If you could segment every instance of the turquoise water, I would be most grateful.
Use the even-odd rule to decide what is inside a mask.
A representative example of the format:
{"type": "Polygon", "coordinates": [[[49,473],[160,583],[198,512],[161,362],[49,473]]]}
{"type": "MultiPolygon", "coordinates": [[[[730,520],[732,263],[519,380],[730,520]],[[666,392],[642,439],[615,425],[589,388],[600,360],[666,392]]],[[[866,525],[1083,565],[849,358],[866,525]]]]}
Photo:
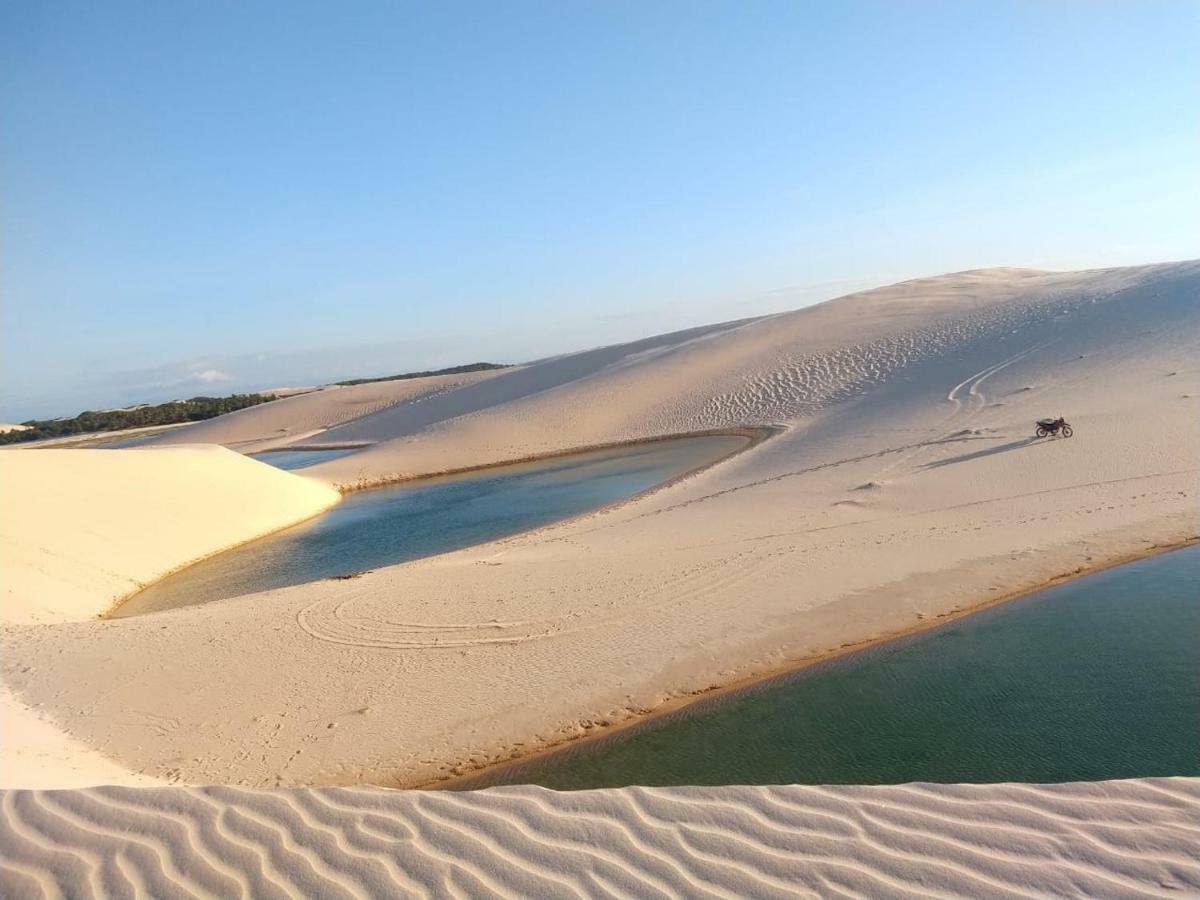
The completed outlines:
{"type": "Polygon", "coordinates": [[[460,784],[456,788],[529,782],[559,789],[644,785],[755,783],[1049,782],[1200,774],[1200,546],[1135,562],[1039,592],[923,633],[811,667],[742,692],[697,703],[675,714],[460,784]]]}
{"type": "Polygon", "coordinates": [[[127,616],[249,594],[259,591],[351,574],[453,550],[534,528],[626,498],[728,455],[748,443],[746,437],[703,436],[565,456],[534,463],[509,466],[351,494],[331,510],[307,522],[212,557],[148,587],[123,603],[113,616],[127,616]]]}

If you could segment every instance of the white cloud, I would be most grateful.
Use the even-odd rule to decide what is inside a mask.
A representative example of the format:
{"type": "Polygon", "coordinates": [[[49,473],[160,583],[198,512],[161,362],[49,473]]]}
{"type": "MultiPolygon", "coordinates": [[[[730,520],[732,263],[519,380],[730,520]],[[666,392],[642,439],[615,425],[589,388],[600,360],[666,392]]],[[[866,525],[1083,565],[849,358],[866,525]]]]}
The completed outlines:
{"type": "Polygon", "coordinates": [[[230,374],[216,369],[207,369],[199,371],[192,372],[192,378],[196,381],[206,384],[210,384],[220,382],[232,381],[235,377],[230,374]]]}

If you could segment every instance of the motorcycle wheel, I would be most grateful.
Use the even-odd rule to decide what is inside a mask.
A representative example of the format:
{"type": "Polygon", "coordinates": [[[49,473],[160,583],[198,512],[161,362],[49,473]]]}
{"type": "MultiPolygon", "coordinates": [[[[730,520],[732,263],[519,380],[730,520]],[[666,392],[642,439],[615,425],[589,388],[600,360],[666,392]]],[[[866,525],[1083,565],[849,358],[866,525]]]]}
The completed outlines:
{"type": "Polygon", "coordinates": [[[1063,436],[1068,438],[1072,437],[1073,433],[1073,429],[1068,425],[1063,425],[1062,432],[1063,436]]]}
{"type": "Polygon", "coordinates": [[[1046,437],[1049,432],[1044,426],[1038,426],[1036,430],[1036,437],[1041,438],[1046,437]]]}

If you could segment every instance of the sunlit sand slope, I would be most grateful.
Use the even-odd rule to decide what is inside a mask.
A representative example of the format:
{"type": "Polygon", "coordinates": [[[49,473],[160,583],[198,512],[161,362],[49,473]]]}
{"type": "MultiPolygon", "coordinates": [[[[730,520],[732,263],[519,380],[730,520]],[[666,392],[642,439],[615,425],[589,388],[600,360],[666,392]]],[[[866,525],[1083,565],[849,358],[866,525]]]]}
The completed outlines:
{"type": "Polygon", "coordinates": [[[338,501],[339,494],[322,484],[280,471],[219,447],[191,447],[144,450],[41,450],[0,455],[0,569],[2,573],[0,622],[50,622],[93,617],[107,610],[114,601],[185,563],[310,517],[338,501]]]}
{"type": "Polygon", "coordinates": [[[341,426],[327,434],[329,440],[377,442],[416,434],[426,428],[486,410],[517,408],[520,404],[566,385],[589,381],[605,374],[671,355],[686,347],[707,345],[711,339],[735,330],[746,322],[740,321],[700,327],[639,340],[546,359],[521,368],[504,371],[483,383],[473,384],[415,405],[406,405],[389,408],[341,426]]]}
{"type": "Polygon", "coordinates": [[[1025,897],[1037,896],[1180,897],[1200,892],[1200,783],[1185,778],[1058,785],[910,785],[875,787],[738,787],[606,790],[562,794],[527,786],[458,794],[348,789],[253,791],[225,788],[116,788],[3,794],[0,820],[0,889],[7,898],[172,896],[353,898],[362,897],[788,897],[802,896],[1025,897]]]}
{"type": "Polygon", "coordinates": [[[342,437],[332,438],[324,432],[343,423],[394,408],[415,405],[467,385],[488,380],[497,374],[496,370],[479,372],[386,381],[357,385],[332,385],[315,391],[281,399],[180,428],[139,443],[143,446],[212,443],[225,445],[246,452],[254,452],[299,442],[319,444],[358,438],[342,437]]]}
{"type": "Polygon", "coordinates": [[[1047,414],[1075,399],[1062,389],[1113,361],[1112,357],[1071,364],[1070,352],[1134,349],[1149,330],[1156,340],[1141,341],[1143,352],[1153,352],[1174,321],[1196,322],[1198,264],[1187,263],[1075,273],[993,269],[922,279],[862,293],[790,313],[688,331],[542,362],[412,407],[385,411],[334,430],[330,435],[379,442],[374,448],[310,469],[310,474],[344,484],[357,484],[592,445],[698,430],[800,422],[899,380],[909,400],[922,391],[936,392],[963,413],[976,413],[983,400],[969,380],[995,381],[1010,368],[1039,374],[1034,399],[1052,404],[1028,408],[1047,414]]]}

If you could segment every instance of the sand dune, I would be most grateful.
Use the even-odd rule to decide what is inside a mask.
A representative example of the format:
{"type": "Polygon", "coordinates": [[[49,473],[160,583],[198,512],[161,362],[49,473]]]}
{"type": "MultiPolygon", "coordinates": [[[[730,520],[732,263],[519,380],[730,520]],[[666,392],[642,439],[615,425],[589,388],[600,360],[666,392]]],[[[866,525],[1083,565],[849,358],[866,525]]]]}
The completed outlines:
{"type": "MultiPolygon", "coordinates": [[[[378,445],[306,471],[337,484],[352,484],[667,433],[726,426],[778,425],[777,435],[708,470],[636,500],[524,535],[363,575],[122,620],[5,627],[0,633],[10,690],[72,737],[133,773],[172,781],[270,786],[427,784],[642,715],[711,689],[914,627],[1045,583],[1196,538],[1196,477],[1200,469],[1200,263],[1075,273],[991,270],[909,282],[800,311],[537,363],[415,404],[360,418],[345,430],[378,445]],[[1071,440],[1034,440],[1034,420],[1062,412],[1077,428],[1071,440]]],[[[113,490],[131,497],[144,477],[134,467],[113,490]]],[[[40,596],[16,591],[5,605],[40,607],[40,596]]],[[[163,540],[187,516],[160,520],[163,540]]],[[[66,530],[55,552],[71,551],[76,532],[66,530]]],[[[32,491],[16,509],[42,502],[32,491]]]]}
{"type": "Polygon", "coordinates": [[[698,345],[707,346],[707,339],[736,330],[746,322],[732,322],[690,329],[631,342],[547,359],[518,369],[504,371],[487,380],[440,396],[418,406],[410,405],[389,408],[341,426],[327,435],[330,440],[373,443],[412,435],[430,426],[464,417],[483,410],[508,409],[516,403],[566,385],[584,382],[602,374],[673,354],[682,348],[698,345]]]}
{"type": "Polygon", "coordinates": [[[376,382],[357,385],[332,385],[200,422],[139,442],[141,446],[153,446],[206,443],[220,444],[248,453],[284,446],[301,441],[317,444],[347,440],[355,443],[359,438],[328,435],[327,431],[347,422],[397,407],[408,408],[461,387],[494,378],[498,370],[376,382]]]}
{"type": "Polygon", "coordinates": [[[1200,266],[1189,263],[1080,273],[1042,273],[1029,270],[993,269],[919,280],[854,295],[790,313],[684,332],[539,363],[410,408],[385,411],[338,428],[330,434],[378,444],[370,449],[311,469],[309,474],[343,484],[359,484],[584,446],[706,429],[805,422],[822,411],[872,391],[900,374],[944,395],[979,357],[980,371],[996,364],[998,372],[1042,347],[1054,349],[1026,363],[1042,368],[1073,346],[1100,348],[1115,342],[1132,343],[1136,334],[1120,334],[1123,328],[1143,330],[1137,322],[1139,308],[1194,324],[1194,284],[1200,266]],[[950,362],[954,369],[933,373],[950,362]],[[936,379],[955,379],[943,387],[936,379]]]}
{"type": "Polygon", "coordinates": [[[6,512],[0,523],[0,569],[4,573],[0,623],[88,619],[106,611],[118,598],[188,562],[308,518],[338,501],[339,495],[324,485],[278,470],[219,447],[190,447],[139,451],[45,450],[0,455],[0,504],[6,512]]]}
{"type": "MultiPolygon", "coordinates": [[[[279,470],[216,446],[128,451],[42,449],[0,454],[0,571],[0,625],[92,619],[141,586],[190,561],[308,518],[338,501],[339,494],[326,486],[279,470]]],[[[24,706],[5,685],[0,690],[0,785],[147,784],[158,779],[132,773],[58,729],[51,715],[24,706]]],[[[26,674],[52,671],[46,657],[25,663],[26,674]]],[[[95,683],[103,689],[103,675],[95,683]]]]}
{"type": "Polygon", "coordinates": [[[9,792],[0,795],[0,888],[10,898],[54,896],[387,897],[397,896],[678,897],[912,896],[916,897],[1185,896],[1200,892],[1200,780],[1149,779],[1069,785],[954,785],[637,788],[564,793],[524,786],[461,794],[349,789],[250,791],[223,787],[9,792]]]}

